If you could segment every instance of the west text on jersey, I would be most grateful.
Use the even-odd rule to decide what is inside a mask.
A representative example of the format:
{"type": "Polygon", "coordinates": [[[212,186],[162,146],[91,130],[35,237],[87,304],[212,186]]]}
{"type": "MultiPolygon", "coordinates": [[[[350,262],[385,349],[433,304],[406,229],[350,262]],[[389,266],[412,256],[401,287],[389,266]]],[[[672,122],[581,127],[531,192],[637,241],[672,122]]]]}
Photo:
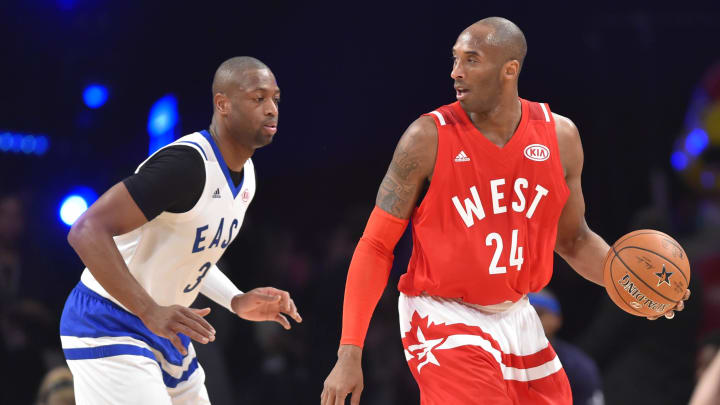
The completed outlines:
{"type": "MultiPolygon", "coordinates": [[[[529,183],[527,179],[523,178],[517,178],[514,182],[513,188],[514,192],[514,197],[510,203],[512,211],[520,213],[525,212],[526,218],[531,219],[542,199],[548,195],[549,190],[538,184],[534,187],[534,194],[531,202],[529,206],[527,204],[526,193],[529,183]]],[[[476,186],[472,186],[469,190],[472,198],[464,198],[464,206],[462,205],[458,196],[452,197],[452,201],[458,213],[467,227],[473,226],[475,222],[474,217],[477,217],[479,221],[486,217],[485,210],[478,192],[476,186]]],[[[499,214],[506,213],[508,210],[505,200],[505,194],[502,187],[507,183],[504,178],[490,180],[490,186],[492,210],[492,214],[499,214]]]]}

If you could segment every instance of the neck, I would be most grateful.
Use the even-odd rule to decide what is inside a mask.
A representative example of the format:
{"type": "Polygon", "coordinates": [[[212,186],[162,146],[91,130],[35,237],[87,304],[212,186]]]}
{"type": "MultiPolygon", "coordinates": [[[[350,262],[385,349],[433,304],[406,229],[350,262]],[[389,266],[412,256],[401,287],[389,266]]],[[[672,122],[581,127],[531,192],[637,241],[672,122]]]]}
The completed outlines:
{"type": "Polygon", "coordinates": [[[245,163],[253,154],[254,149],[239,143],[231,136],[230,131],[213,117],[209,130],[210,133],[216,143],[225,162],[231,171],[238,172],[242,170],[245,163]]]}
{"type": "Polygon", "coordinates": [[[517,92],[515,92],[502,98],[499,104],[487,111],[483,112],[467,112],[469,117],[477,129],[488,138],[495,138],[503,144],[507,142],[512,137],[518,126],[522,117],[522,107],[517,92]]]}

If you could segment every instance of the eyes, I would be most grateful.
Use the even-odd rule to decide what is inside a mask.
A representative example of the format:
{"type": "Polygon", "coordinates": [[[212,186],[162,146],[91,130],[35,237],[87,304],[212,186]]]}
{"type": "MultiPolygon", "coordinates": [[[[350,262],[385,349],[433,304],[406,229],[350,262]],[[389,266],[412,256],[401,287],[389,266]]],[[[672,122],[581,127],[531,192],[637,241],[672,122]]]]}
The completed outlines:
{"type": "MultiPolygon", "coordinates": [[[[260,96],[254,98],[254,101],[258,103],[258,104],[262,104],[266,99],[266,97],[260,96]]],[[[273,97],[273,101],[277,106],[280,102],[280,97],[273,97]]]]}
{"type": "MultiPolygon", "coordinates": [[[[466,62],[471,64],[475,64],[480,63],[480,61],[478,57],[474,55],[470,55],[469,57],[464,58],[464,62],[466,62]]],[[[452,54],[451,59],[454,67],[457,63],[461,59],[456,56],[452,54]]]]}

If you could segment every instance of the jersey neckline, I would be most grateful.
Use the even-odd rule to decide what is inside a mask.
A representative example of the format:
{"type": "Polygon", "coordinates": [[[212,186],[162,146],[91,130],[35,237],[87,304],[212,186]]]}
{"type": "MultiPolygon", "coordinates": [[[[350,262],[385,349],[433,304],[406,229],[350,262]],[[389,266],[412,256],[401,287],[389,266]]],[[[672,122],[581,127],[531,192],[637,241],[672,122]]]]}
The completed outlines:
{"type": "Polygon", "coordinates": [[[498,154],[505,155],[516,149],[521,143],[521,139],[526,132],[525,130],[529,121],[529,106],[527,100],[518,97],[521,103],[521,119],[514,133],[505,145],[501,147],[491,141],[475,126],[467,113],[462,107],[458,101],[451,104],[459,116],[462,123],[474,137],[480,138],[480,142],[485,144],[487,148],[498,154]]]}
{"type": "Polygon", "coordinates": [[[236,187],[233,181],[228,167],[218,147],[210,133],[206,129],[199,132],[205,137],[212,148],[217,161],[226,179],[227,184],[233,195],[235,199],[242,189],[244,184],[245,174],[243,169],[243,177],[239,185],[236,187]]]}

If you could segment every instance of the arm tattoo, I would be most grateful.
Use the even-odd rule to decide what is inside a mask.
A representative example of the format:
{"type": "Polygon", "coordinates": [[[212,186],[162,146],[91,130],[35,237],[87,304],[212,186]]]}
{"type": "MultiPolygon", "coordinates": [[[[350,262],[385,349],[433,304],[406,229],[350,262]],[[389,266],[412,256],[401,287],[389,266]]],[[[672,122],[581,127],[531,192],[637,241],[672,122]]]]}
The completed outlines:
{"type": "Polygon", "coordinates": [[[397,151],[383,180],[376,199],[376,203],[380,208],[393,215],[400,218],[407,218],[411,212],[414,205],[413,197],[417,196],[418,185],[410,178],[411,173],[419,166],[416,156],[411,157],[406,151],[397,151]]]}
{"type": "Polygon", "coordinates": [[[410,159],[409,154],[404,151],[398,151],[397,156],[395,156],[391,162],[391,169],[401,180],[407,180],[411,172],[418,167],[417,161],[410,159]]]}

